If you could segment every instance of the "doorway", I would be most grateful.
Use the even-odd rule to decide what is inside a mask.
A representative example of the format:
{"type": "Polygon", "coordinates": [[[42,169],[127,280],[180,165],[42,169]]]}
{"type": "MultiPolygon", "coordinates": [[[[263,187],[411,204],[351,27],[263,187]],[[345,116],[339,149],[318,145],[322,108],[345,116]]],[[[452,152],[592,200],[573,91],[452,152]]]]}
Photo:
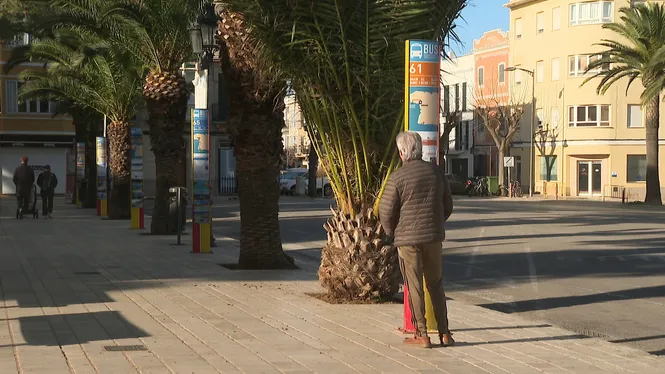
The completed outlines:
{"type": "Polygon", "coordinates": [[[602,161],[578,161],[577,173],[578,179],[578,195],[582,196],[597,195],[602,194],[602,161]]]}
{"type": "Polygon", "coordinates": [[[468,163],[469,165],[468,159],[464,158],[462,159],[451,159],[451,169],[448,173],[456,175],[466,180],[469,177],[468,172],[468,163]]]}

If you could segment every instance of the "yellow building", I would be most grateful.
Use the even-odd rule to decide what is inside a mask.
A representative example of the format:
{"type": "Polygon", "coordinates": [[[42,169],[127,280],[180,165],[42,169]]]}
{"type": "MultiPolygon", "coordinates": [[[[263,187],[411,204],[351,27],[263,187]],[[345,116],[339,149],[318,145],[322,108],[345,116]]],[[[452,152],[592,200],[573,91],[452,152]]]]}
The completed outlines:
{"type": "Polygon", "coordinates": [[[20,83],[17,76],[23,69],[38,69],[43,68],[43,64],[37,63],[25,63],[5,74],[3,68],[10,57],[12,48],[30,42],[30,35],[21,33],[12,40],[0,41],[0,194],[14,194],[14,188],[12,180],[14,169],[18,166],[20,157],[28,156],[32,165],[39,171],[39,167],[49,163],[53,171],[61,179],[55,193],[64,194],[66,186],[66,174],[67,152],[71,150],[74,144],[74,131],[73,124],[70,118],[62,116],[54,116],[55,107],[54,103],[47,101],[30,101],[20,102],[17,96],[20,83]]]}
{"type": "MultiPolygon", "coordinates": [[[[511,95],[527,102],[531,102],[533,81],[535,85],[534,154],[533,175],[535,191],[571,196],[601,197],[625,187],[631,199],[640,199],[644,197],[646,171],[644,113],[641,109],[639,97],[642,91],[641,82],[635,82],[626,94],[627,80],[618,83],[602,96],[596,94],[598,79],[581,86],[587,76],[584,72],[589,62],[597,58],[603,47],[594,45],[604,39],[615,38],[615,34],[602,28],[603,24],[619,20],[619,9],[637,2],[628,0],[600,1],[551,0],[512,0],[506,5],[510,10],[510,66],[518,69],[510,72],[511,95]]],[[[520,134],[516,138],[511,154],[520,157],[524,166],[521,183],[525,192],[529,184],[530,134],[532,110],[530,104],[522,117],[520,134]]],[[[665,180],[665,148],[660,140],[661,185],[665,180]]],[[[661,104],[661,118],[665,118],[665,110],[661,104]]]]}

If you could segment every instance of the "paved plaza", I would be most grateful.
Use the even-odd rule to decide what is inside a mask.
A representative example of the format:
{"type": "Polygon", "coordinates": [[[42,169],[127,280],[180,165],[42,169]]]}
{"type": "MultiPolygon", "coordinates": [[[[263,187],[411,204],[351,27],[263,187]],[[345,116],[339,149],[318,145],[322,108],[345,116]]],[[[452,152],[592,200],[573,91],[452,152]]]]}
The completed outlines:
{"type": "MultiPolygon", "coordinates": [[[[284,247],[294,252],[300,271],[232,271],[218,265],[237,259],[237,239],[223,235],[225,222],[233,220],[233,213],[215,222],[219,246],[212,255],[191,255],[189,245],[175,246],[173,236],[151,236],[129,229],[129,222],[101,220],[92,211],[66,206],[58,199],[53,220],[14,220],[14,200],[4,198],[0,200],[0,310],[0,373],[295,373],[317,372],[326,373],[565,373],[664,373],[665,359],[626,346],[584,336],[546,323],[473,305],[452,296],[449,305],[451,326],[459,343],[456,347],[427,349],[402,346],[398,329],[402,323],[402,304],[362,305],[330,305],[304,294],[321,291],[316,280],[317,257],[296,248],[312,245],[286,237],[284,247]]],[[[298,213],[287,207],[282,219],[290,223],[298,213]]],[[[322,215],[323,209],[310,213],[314,218],[322,215]]]]}

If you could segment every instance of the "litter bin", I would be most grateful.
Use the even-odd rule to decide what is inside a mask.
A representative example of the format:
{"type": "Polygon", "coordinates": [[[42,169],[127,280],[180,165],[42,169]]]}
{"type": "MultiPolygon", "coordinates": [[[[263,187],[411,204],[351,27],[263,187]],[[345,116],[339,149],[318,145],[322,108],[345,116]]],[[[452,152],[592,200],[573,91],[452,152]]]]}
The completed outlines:
{"type": "Polygon", "coordinates": [[[169,213],[168,226],[169,232],[176,233],[183,233],[186,221],[187,193],[187,189],[183,187],[173,187],[169,189],[169,213]]]}

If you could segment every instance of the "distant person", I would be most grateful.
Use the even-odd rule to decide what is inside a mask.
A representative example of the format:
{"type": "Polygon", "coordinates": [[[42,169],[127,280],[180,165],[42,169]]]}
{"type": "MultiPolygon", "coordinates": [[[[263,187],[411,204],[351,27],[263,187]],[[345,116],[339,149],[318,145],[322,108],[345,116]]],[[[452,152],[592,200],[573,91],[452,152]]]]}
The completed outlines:
{"type": "Polygon", "coordinates": [[[58,184],[58,180],[56,176],[51,171],[51,167],[47,164],[45,167],[45,171],[38,176],[37,180],[37,184],[40,188],[40,192],[42,200],[42,215],[44,218],[51,219],[52,217],[53,205],[54,191],[58,184]]]}
{"type": "Polygon", "coordinates": [[[398,248],[400,268],[404,278],[404,285],[407,289],[413,324],[417,329],[415,335],[404,340],[405,344],[415,345],[430,348],[431,342],[427,332],[423,283],[423,274],[431,298],[437,324],[440,342],[443,347],[455,344],[448,326],[446,298],[443,287],[442,262],[442,242],[445,238],[444,224],[452,213],[453,201],[447,178],[437,165],[422,160],[422,141],[420,135],[414,132],[403,132],[397,135],[396,141],[400,156],[403,162],[402,166],[391,174],[380,202],[379,215],[382,226],[388,235],[394,237],[394,243],[398,248]]]}
{"type": "Polygon", "coordinates": [[[15,186],[17,200],[19,212],[19,218],[23,220],[23,213],[29,210],[30,196],[32,192],[32,187],[35,181],[34,171],[28,165],[29,158],[25,156],[20,159],[21,164],[16,168],[13,177],[13,182],[15,186]]]}

